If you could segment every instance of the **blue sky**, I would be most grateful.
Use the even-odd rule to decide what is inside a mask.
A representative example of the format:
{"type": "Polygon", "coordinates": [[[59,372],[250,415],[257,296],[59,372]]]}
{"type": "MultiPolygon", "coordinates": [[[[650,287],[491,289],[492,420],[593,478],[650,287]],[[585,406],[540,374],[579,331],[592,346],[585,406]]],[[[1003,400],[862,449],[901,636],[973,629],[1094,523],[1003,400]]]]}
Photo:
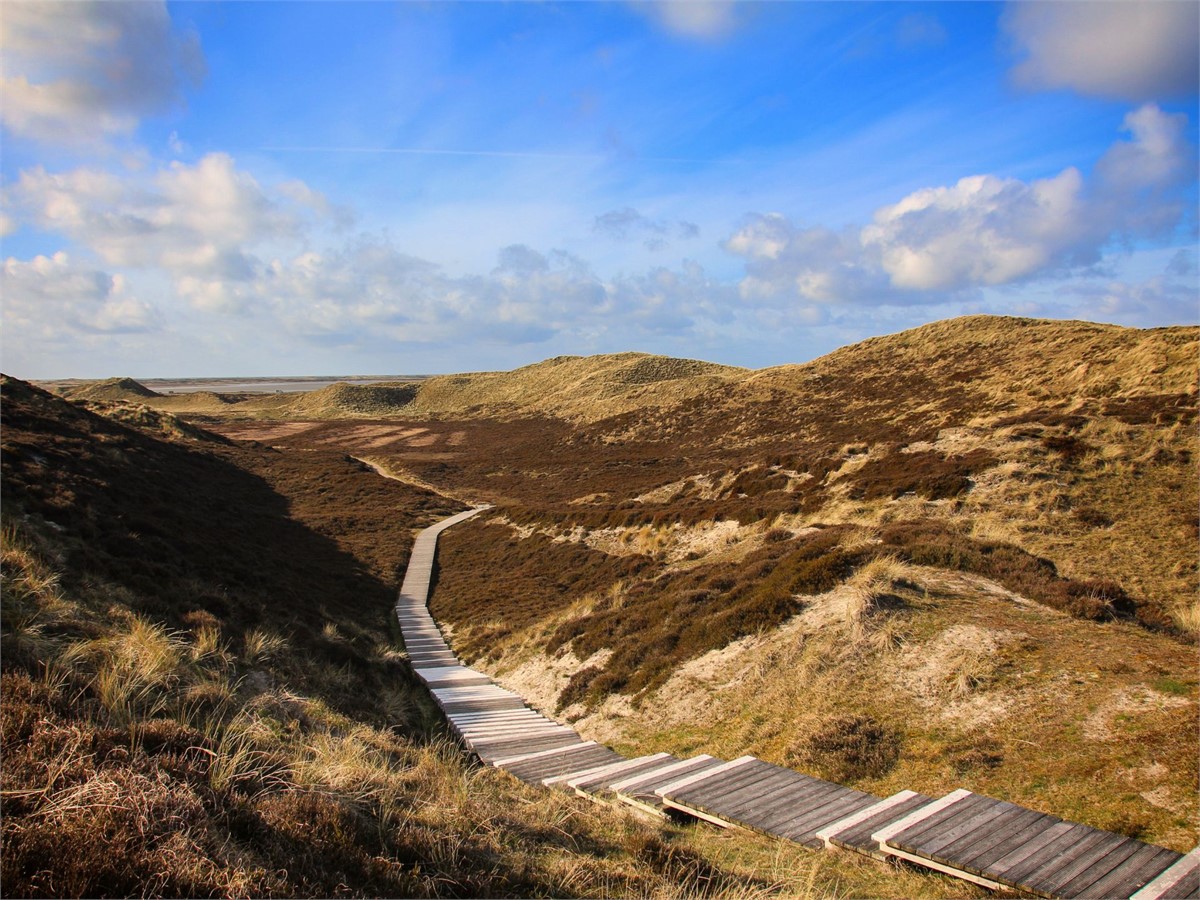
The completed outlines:
{"type": "Polygon", "coordinates": [[[756,367],[807,360],[856,340],[970,312],[1076,318],[1145,327],[1196,322],[1200,314],[1197,248],[1198,5],[1193,3],[526,3],[9,3],[0,12],[4,60],[0,176],[4,370],[21,377],[418,373],[510,368],[554,355],[641,350],[756,367]]]}

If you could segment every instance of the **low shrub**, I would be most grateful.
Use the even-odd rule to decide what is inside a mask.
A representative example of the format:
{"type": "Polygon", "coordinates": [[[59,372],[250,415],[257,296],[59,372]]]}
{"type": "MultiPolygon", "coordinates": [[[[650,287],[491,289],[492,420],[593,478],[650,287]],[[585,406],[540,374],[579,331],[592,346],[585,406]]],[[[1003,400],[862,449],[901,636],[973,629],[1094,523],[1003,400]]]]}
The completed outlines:
{"type": "Polygon", "coordinates": [[[899,758],[903,740],[899,732],[867,715],[837,717],[829,720],[792,749],[790,756],[800,765],[814,770],[823,777],[833,781],[845,783],[867,778],[881,777],[893,768],[899,758]]]}

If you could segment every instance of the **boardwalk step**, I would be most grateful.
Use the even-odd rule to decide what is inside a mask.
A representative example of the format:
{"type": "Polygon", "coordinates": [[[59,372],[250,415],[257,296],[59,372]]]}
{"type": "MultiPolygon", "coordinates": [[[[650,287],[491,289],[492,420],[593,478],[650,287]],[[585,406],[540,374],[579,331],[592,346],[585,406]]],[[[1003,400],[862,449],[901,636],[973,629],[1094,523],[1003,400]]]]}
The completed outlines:
{"type": "Polygon", "coordinates": [[[786,838],[813,848],[823,845],[815,834],[822,828],[879,802],[880,798],[749,757],[742,758],[690,776],[656,790],[667,806],[727,827],[742,827],[786,838]]]}
{"type": "Polygon", "coordinates": [[[828,848],[837,847],[869,855],[879,859],[887,859],[886,855],[872,839],[873,833],[907,816],[916,810],[933,802],[933,798],[911,791],[905,790],[819,829],[814,835],[828,848]]]}
{"type": "Polygon", "coordinates": [[[1101,897],[1128,897],[1180,859],[1180,854],[1120,835],[1064,820],[961,789],[916,811],[872,835],[882,851],[990,887],[1004,886],[1050,898],[1101,897]]]}
{"type": "Polygon", "coordinates": [[[670,763],[642,774],[630,777],[613,783],[610,787],[617,801],[628,805],[639,811],[661,817],[666,815],[663,800],[656,790],[687,775],[695,774],[724,765],[724,761],[704,754],[682,761],[670,763]]]}

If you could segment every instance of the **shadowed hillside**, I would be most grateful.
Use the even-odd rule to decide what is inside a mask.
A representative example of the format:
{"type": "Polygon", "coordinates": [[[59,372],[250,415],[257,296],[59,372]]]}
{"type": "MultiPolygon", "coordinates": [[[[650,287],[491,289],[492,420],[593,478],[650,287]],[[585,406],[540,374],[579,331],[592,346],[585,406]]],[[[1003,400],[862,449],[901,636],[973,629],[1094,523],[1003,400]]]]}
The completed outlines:
{"type": "Polygon", "coordinates": [[[17,380],[3,379],[3,579],[0,667],[4,789],[0,861],[6,896],[323,896],[744,895],[792,894],[804,870],[749,874],[747,864],[690,841],[472,767],[451,744],[393,637],[390,611],[413,531],[461,507],[432,493],[384,479],[338,450],[281,453],[259,445],[234,445],[130,403],[73,405],[17,380]]]}

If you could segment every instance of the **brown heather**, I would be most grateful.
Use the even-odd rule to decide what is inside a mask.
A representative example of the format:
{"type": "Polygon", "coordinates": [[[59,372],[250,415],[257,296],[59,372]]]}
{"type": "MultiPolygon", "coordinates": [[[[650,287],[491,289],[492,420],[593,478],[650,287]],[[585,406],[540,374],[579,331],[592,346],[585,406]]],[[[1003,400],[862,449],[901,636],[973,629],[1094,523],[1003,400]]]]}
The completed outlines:
{"type": "MultiPolygon", "coordinates": [[[[223,789],[274,799],[229,846],[265,854],[269,834],[293,834],[288,852],[316,854],[287,823],[311,818],[349,835],[356,820],[292,796],[319,782],[322,797],[365,760],[411,760],[440,729],[388,641],[385,610],[413,528],[452,507],[432,492],[498,507],[443,537],[433,607],[462,656],[622,752],[752,754],[884,794],[907,788],[939,795],[960,786],[1186,851],[1196,845],[1198,575],[1197,328],[1133,330],[1087,323],[970,317],[870,340],[806,364],[751,372],[638,354],[550,360],[521,370],[263,398],[106,396],[103,411],[163,438],[121,437],[59,435],[80,413],[57,408],[23,445],[5,420],[5,498],[22,497],[21,539],[41,550],[30,577],[48,599],[5,613],[5,652],[31,680],[89,677],[87,690],[45,703],[129,734],[183,701],[226,724],[200,733],[223,789]],[[99,611],[125,606],[156,628],[175,675],[101,688],[97,675],[116,651],[89,645],[113,625],[87,625],[68,675],[44,675],[37,662],[63,652],[62,603],[99,611]],[[231,439],[228,445],[187,433],[198,425],[231,439]],[[383,481],[355,457],[407,482],[383,481]],[[262,610],[287,608],[286,629],[262,610]],[[161,444],[173,462],[154,477],[161,444]]],[[[440,751],[415,768],[435,779],[415,797],[454,796],[458,811],[420,820],[460,850],[404,850],[384,802],[424,809],[378,774],[349,803],[392,841],[371,851],[401,866],[383,883],[366,862],[329,864],[354,892],[422,893],[662,894],[669,877],[689,878],[682,894],[961,896],[962,884],[690,827],[653,834],[471,770],[440,751]],[[516,844],[463,824],[462,809],[491,824],[526,803],[570,811],[570,823],[548,829],[508,824],[516,844]]],[[[277,892],[317,893],[332,883],[307,874],[277,892]]]]}

